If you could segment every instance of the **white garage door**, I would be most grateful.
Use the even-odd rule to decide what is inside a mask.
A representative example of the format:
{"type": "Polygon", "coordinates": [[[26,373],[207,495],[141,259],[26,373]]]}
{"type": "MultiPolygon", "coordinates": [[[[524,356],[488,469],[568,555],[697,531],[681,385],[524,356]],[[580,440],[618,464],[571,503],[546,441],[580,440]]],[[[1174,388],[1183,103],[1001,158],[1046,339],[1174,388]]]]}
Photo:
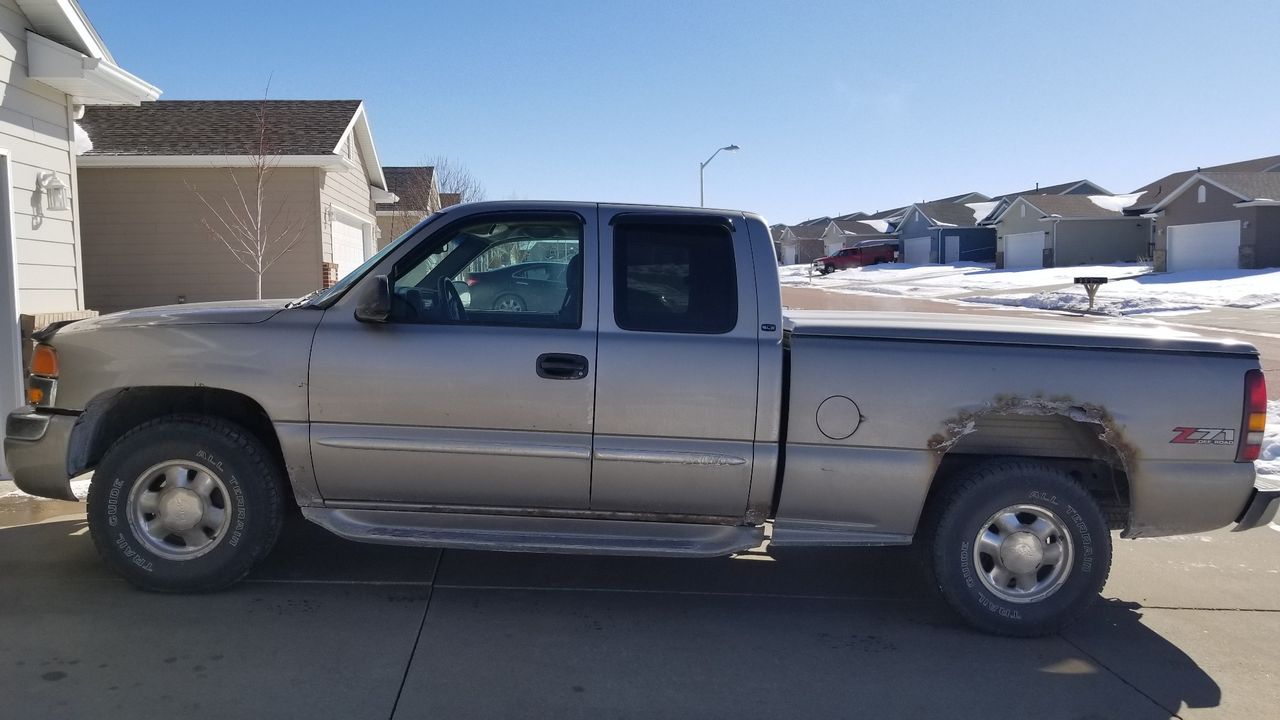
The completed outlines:
{"type": "Polygon", "coordinates": [[[366,258],[365,250],[364,232],[362,226],[350,224],[334,217],[332,224],[333,261],[338,265],[337,274],[340,279],[363,263],[366,258]]]}
{"type": "Polygon", "coordinates": [[[1167,228],[1167,269],[1171,272],[1200,269],[1233,269],[1239,267],[1239,250],[1241,230],[1239,221],[1219,222],[1171,226],[1167,228]]]}
{"type": "Polygon", "coordinates": [[[793,245],[788,245],[783,247],[783,265],[792,265],[796,264],[796,247],[793,245]]]}
{"type": "Polygon", "coordinates": [[[904,255],[903,262],[910,264],[925,264],[930,262],[931,241],[931,237],[918,237],[914,238],[909,238],[904,240],[904,255]]]}
{"type": "Polygon", "coordinates": [[[1043,267],[1043,255],[1045,236],[1043,231],[1010,234],[1005,236],[1005,245],[1004,268],[1036,268],[1043,267]]]}
{"type": "Polygon", "coordinates": [[[945,254],[945,262],[948,264],[954,264],[960,261],[960,236],[947,236],[944,238],[945,254]]]}

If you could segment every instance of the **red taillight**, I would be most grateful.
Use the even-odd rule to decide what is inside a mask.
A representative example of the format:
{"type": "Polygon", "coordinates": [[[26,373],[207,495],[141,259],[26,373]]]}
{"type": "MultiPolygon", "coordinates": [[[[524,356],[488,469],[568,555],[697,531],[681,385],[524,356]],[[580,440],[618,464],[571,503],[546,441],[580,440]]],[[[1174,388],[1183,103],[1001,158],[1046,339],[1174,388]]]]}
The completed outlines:
{"type": "Polygon", "coordinates": [[[1267,396],[1265,378],[1262,371],[1256,369],[1247,371],[1245,378],[1244,410],[1241,431],[1241,440],[1238,447],[1237,462],[1254,462],[1259,456],[1266,426],[1267,396]]]}
{"type": "Polygon", "coordinates": [[[478,284],[479,281],[477,277],[473,276],[468,276],[465,280],[466,285],[469,287],[473,287],[478,284]]]}

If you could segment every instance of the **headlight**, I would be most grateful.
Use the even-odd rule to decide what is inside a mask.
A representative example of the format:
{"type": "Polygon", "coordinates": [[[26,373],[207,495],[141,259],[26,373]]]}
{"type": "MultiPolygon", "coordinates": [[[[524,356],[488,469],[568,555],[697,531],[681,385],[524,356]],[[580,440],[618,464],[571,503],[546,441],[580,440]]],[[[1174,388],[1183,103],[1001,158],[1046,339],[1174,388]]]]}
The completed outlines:
{"type": "Polygon", "coordinates": [[[47,407],[52,406],[55,400],[59,366],[57,354],[52,346],[45,344],[37,344],[34,349],[30,364],[26,392],[26,400],[28,404],[39,407],[47,407]]]}

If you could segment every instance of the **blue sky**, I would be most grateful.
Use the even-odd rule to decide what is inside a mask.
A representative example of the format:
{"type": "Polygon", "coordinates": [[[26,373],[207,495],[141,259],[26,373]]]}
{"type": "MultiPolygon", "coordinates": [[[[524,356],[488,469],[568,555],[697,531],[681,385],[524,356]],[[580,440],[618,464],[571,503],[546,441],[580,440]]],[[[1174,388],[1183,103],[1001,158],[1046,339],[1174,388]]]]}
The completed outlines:
{"type": "Polygon", "coordinates": [[[707,169],[707,205],[757,210],[774,222],[888,207],[974,190],[994,194],[1084,177],[1122,193],[1174,170],[1280,153],[1280,53],[1275,52],[1280,3],[1268,2],[862,2],[663,1],[622,2],[332,2],[80,0],[121,66],[163,88],[166,99],[260,98],[269,75],[274,98],[361,98],[367,102],[382,163],[413,164],[442,153],[464,162],[486,183],[489,199],[544,198],[697,204],[699,162],[721,145],[740,144],[742,152],[718,157],[707,169]]]}

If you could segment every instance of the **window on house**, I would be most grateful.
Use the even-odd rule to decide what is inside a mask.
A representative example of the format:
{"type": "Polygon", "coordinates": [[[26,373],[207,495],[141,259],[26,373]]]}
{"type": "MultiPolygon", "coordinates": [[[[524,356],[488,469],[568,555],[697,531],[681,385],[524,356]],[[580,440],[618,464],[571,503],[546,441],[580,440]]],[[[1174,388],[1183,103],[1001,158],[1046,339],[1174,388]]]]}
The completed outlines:
{"type": "Polygon", "coordinates": [[[632,331],[717,334],[730,332],[735,327],[738,315],[736,273],[731,235],[726,228],[700,225],[674,225],[620,224],[614,232],[614,298],[615,320],[619,328],[632,331]]]}
{"type": "Polygon", "coordinates": [[[1205,185],[1200,185],[1197,189],[1197,203],[1205,203],[1206,201],[1207,190],[1205,185]]]}

